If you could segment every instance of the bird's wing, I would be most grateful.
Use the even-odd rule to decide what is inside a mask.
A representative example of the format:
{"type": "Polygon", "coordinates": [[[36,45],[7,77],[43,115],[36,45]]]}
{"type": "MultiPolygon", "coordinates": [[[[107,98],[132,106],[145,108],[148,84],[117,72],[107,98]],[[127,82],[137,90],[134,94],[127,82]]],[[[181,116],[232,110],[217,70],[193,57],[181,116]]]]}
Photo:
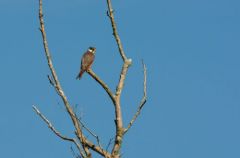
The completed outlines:
{"type": "Polygon", "coordinates": [[[81,69],[84,69],[85,70],[89,68],[93,62],[95,57],[94,54],[90,52],[87,52],[83,55],[82,60],[81,69]]]}

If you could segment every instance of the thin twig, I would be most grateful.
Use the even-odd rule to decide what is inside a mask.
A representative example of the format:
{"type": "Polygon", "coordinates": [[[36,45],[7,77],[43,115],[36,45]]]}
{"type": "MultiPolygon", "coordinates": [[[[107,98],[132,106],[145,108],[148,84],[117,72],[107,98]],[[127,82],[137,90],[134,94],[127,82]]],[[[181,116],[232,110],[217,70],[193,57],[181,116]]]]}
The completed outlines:
{"type": "Polygon", "coordinates": [[[100,142],[99,136],[95,134],[87,127],[86,126],[81,120],[82,119],[78,119],[82,126],[84,128],[94,137],[96,138],[98,145],[102,150],[104,152],[105,152],[102,147],[101,143],[100,142]]]}
{"type": "Polygon", "coordinates": [[[50,76],[51,75],[47,75],[49,81],[51,85],[55,87],[55,83],[54,82],[50,76]]]}
{"type": "Polygon", "coordinates": [[[72,146],[70,148],[72,153],[75,158],[85,158],[81,155],[76,154],[72,146]]]}
{"type": "Polygon", "coordinates": [[[60,94],[56,85],[52,78],[51,79],[50,75],[47,75],[48,79],[50,83],[54,88],[59,96],[61,96],[61,94],[60,94]]]}
{"type": "Polygon", "coordinates": [[[110,139],[107,146],[106,145],[106,150],[107,152],[109,148],[112,143],[113,139],[114,138],[110,138],[110,139]]]}
{"type": "MultiPolygon", "coordinates": [[[[104,151],[101,145],[99,137],[95,134],[88,128],[87,128],[81,120],[81,116],[80,118],[77,118],[82,127],[85,129],[92,135],[97,139],[98,146],[95,145],[91,142],[87,140],[87,139],[86,137],[86,141],[85,145],[98,153],[106,158],[110,158],[110,154],[105,150],[104,151]]],[[[77,117],[76,111],[75,114],[77,117]]]]}
{"type": "Polygon", "coordinates": [[[90,69],[87,71],[89,75],[103,87],[111,99],[114,104],[115,104],[115,96],[112,92],[111,89],[107,86],[108,85],[103,82],[105,81],[103,81],[94,73],[92,69],[90,69]]]}
{"type": "MultiPolygon", "coordinates": [[[[110,155],[105,149],[104,151],[100,142],[99,136],[95,134],[87,127],[86,126],[81,120],[81,116],[77,118],[82,127],[83,128],[87,130],[92,136],[96,138],[98,145],[99,146],[96,146],[90,142],[88,142],[90,143],[85,145],[93,146],[95,148],[92,148],[93,150],[99,153],[100,151],[100,149],[102,153],[100,153],[101,155],[106,157],[106,158],[110,156],[110,155]]],[[[74,112],[77,117],[76,111],[74,111],[74,112]]]]}
{"type": "Polygon", "coordinates": [[[65,136],[64,136],[58,131],[57,131],[50,121],[41,113],[37,107],[33,105],[34,106],[32,106],[34,110],[37,114],[38,115],[39,115],[42,120],[48,125],[48,128],[52,130],[52,132],[60,138],[64,140],[69,141],[74,143],[80,152],[82,156],[83,152],[80,146],[74,138],[69,138],[65,136]]]}
{"type": "Polygon", "coordinates": [[[137,111],[128,125],[124,132],[124,134],[129,130],[137,118],[140,114],[141,111],[147,100],[147,71],[146,66],[143,62],[142,60],[142,62],[144,75],[143,87],[144,89],[143,88],[144,95],[143,93],[143,98],[142,98],[137,111]]]}

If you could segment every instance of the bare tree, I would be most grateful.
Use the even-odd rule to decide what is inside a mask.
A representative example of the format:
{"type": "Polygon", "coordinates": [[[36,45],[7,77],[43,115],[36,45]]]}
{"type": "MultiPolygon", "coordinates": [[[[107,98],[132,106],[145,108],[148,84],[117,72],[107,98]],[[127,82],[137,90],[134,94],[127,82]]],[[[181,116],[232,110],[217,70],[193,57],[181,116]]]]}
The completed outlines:
{"type": "MultiPolygon", "coordinates": [[[[72,142],[77,148],[79,153],[77,157],[88,158],[92,158],[92,152],[96,152],[103,157],[108,158],[120,158],[120,152],[124,135],[126,134],[133,124],[139,115],[142,109],[146,102],[147,96],[146,87],[147,89],[146,80],[146,66],[142,61],[143,67],[144,76],[143,87],[143,96],[141,101],[135,114],[131,120],[126,127],[123,124],[121,105],[120,101],[123,88],[126,77],[128,70],[132,63],[132,59],[128,58],[125,53],[123,49],[122,43],[120,39],[114,17],[114,12],[112,7],[111,0],[106,0],[108,10],[107,15],[111,22],[114,37],[120,54],[123,62],[118,84],[115,92],[112,92],[108,85],[96,75],[92,69],[87,70],[87,72],[95,81],[101,85],[111,99],[114,106],[115,114],[115,136],[111,152],[103,148],[101,144],[98,136],[85,125],[83,123],[78,117],[74,111],[67,98],[62,88],[52,62],[50,52],[48,46],[47,38],[44,24],[42,4],[42,0],[39,0],[39,13],[40,27],[40,31],[42,35],[43,44],[46,57],[51,74],[51,76],[48,76],[50,83],[54,88],[62,100],[64,104],[66,110],[70,117],[75,128],[74,132],[77,138],[70,138],[61,134],[43,114],[39,111],[37,107],[33,105],[34,110],[48,126],[54,134],[63,140],[72,142]],[[88,139],[84,134],[83,129],[84,129],[91,135],[95,138],[97,143],[95,144],[88,139]]],[[[111,140],[107,148],[110,146],[111,140]]]]}

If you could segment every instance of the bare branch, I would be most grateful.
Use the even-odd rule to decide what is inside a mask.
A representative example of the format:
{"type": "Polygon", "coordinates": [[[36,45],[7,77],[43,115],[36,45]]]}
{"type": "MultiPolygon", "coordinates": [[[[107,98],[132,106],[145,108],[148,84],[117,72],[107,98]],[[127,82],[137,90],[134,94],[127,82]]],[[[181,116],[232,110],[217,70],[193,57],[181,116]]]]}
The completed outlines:
{"type": "Polygon", "coordinates": [[[59,137],[64,140],[70,141],[73,142],[73,139],[71,138],[66,137],[61,134],[61,133],[57,131],[47,118],[42,114],[41,113],[37,108],[37,107],[33,105],[34,106],[32,106],[34,110],[42,119],[54,133],[59,137]]]}
{"type": "Polygon", "coordinates": [[[42,5],[42,0],[39,0],[39,14],[40,26],[40,30],[42,34],[44,48],[46,57],[47,57],[48,65],[52,74],[53,78],[55,83],[58,84],[59,82],[54,68],[53,65],[51,58],[50,51],[49,51],[47,39],[45,29],[43,16],[42,5]]]}
{"type": "Polygon", "coordinates": [[[144,92],[143,97],[140,103],[137,111],[136,114],[135,114],[130,122],[124,132],[124,134],[129,130],[137,118],[140,114],[141,110],[145,104],[147,100],[147,71],[146,66],[143,62],[142,60],[143,68],[144,76],[143,89],[144,87],[143,92],[144,92]]]}
{"type": "Polygon", "coordinates": [[[89,75],[103,87],[111,99],[114,104],[115,104],[115,96],[107,85],[108,84],[103,83],[105,82],[103,81],[94,73],[92,69],[90,69],[87,71],[89,75]]]}
{"type": "Polygon", "coordinates": [[[59,137],[60,138],[66,141],[69,141],[74,143],[80,152],[82,156],[82,154],[83,152],[80,146],[74,138],[69,138],[65,136],[63,136],[60,132],[56,130],[50,121],[39,111],[37,107],[33,105],[34,106],[32,106],[34,110],[37,114],[38,115],[39,115],[44,122],[48,125],[49,129],[51,129],[53,133],[59,137]]]}
{"type": "Polygon", "coordinates": [[[127,58],[126,55],[125,55],[121,41],[117,31],[117,27],[114,19],[114,11],[112,7],[111,0],[107,0],[108,9],[107,14],[111,21],[112,28],[113,30],[113,34],[117,43],[120,54],[124,62],[125,60],[126,62],[127,58]]]}

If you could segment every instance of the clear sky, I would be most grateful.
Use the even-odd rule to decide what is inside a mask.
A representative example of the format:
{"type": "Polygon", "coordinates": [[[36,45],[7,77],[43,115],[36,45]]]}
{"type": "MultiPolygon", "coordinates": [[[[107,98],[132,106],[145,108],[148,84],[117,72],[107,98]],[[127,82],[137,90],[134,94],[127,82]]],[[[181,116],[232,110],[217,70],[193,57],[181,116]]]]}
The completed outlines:
{"type": "MultiPolygon", "coordinates": [[[[133,64],[129,71],[122,97],[124,122],[126,126],[135,112],[142,95],[142,76],[141,58],[145,61],[148,71],[148,100],[139,118],[124,139],[122,153],[124,158],[144,158],[148,157],[161,158],[240,158],[240,38],[240,0],[134,0],[128,1],[112,0],[120,36],[127,56],[133,60],[133,64]]],[[[63,135],[73,136],[73,127],[60,99],[50,85],[47,78],[49,71],[44,54],[39,28],[37,0],[0,0],[0,7],[0,73],[1,100],[0,121],[0,158],[7,158],[64,158],[72,156],[70,143],[61,140],[55,136],[32,110],[32,105],[36,105],[48,118],[63,135]]],[[[110,100],[104,90],[85,73],[81,81],[75,80],[80,64],[80,58],[85,50],[90,46],[95,46],[97,51],[93,70],[114,90],[117,83],[122,62],[112,35],[110,22],[106,15],[106,1],[92,0],[43,0],[44,15],[50,50],[52,54],[53,61],[63,88],[71,104],[78,107],[78,112],[82,117],[84,122],[99,135],[103,145],[107,146],[109,139],[114,135],[113,107],[110,100]]]]}

